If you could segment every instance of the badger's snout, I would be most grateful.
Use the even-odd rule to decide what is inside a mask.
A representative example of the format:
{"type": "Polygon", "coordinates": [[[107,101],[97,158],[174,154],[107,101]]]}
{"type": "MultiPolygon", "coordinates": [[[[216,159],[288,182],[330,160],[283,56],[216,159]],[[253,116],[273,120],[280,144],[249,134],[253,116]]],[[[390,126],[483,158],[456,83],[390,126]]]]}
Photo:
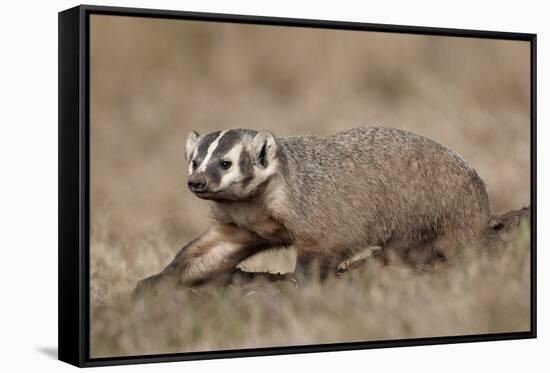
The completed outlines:
{"type": "Polygon", "coordinates": [[[207,190],[208,186],[207,180],[205,176],[203,175],[197,174],[199,175],[195,174],[191,176],[190,175],[188,182],[188,186],[191,191],[197,193],[204,192],[207,190]]]}

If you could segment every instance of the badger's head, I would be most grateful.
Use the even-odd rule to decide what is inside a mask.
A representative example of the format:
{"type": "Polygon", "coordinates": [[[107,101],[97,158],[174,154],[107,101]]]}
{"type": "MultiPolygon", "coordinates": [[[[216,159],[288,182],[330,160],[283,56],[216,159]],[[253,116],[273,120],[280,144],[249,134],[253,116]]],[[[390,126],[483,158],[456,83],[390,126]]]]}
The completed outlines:
{"type": "Polygon", "coordinates": [[[235,201],[247,200],[256,194],[271,178],[277,171],[279,162],[277,158],[278,146],[274,137],[269,131],[257,131],[242,129],[233,129],[201,135],[193,131],[188,136],[186,146],[186,156],[188,164],[188,187],[198,198],[220,201],[228,200],[235,201]]]}

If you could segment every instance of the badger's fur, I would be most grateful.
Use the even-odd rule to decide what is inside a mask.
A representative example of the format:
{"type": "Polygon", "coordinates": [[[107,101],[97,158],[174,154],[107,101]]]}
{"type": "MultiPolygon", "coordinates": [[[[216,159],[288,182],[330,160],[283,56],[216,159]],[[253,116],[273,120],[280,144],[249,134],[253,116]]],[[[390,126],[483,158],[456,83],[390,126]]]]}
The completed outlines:
{"type": "Polygon", "coordinates": [[[277,247],[293,246],[297,253],[297,272],[307,277],[314,263],[324,276],[336,272],[338,264],[368,247],[377,247],[386,260],[394,258],[410,263],[423,263],[447,258],[463,245],[477,241],[489,227],[491,216],[486,188],[474,169],[463,159],[448,148],[422,136],[394,128],[355,128],[326,137],[311,136],[276,138],[269,132],[244,129],[235,129],[211,133],[201,136],[194,132],[190,133],[186,146],[190,190],[199,197],[210,201],[213,223],[209,231],[183,248],[169,265],[159,274],[142,282],[140,286],[152,285],[165,280],[185,283],[204,280],[223,272],[233,270],[238,263],[255,253],[277,247]]]}

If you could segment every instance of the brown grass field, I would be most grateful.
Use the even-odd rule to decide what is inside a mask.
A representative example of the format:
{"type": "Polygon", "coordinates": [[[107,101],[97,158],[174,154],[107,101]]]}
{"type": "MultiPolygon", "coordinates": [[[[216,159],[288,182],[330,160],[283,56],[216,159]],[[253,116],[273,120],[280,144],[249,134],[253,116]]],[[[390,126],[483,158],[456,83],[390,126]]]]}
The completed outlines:
{"type": "MultiPolygon", "coordinates": [[[[492,210],[497,214],[530,204],[530,147],[529,44],[525,42],[197,22],[116,17],[93,15],[91,22],[91,266],[91,357],[164,353],[507,332],[528,330],[530,321],[530,229],[523,225],[510,245],[494,254],[466,250],[455,264],[429,269],[381,266],[374,261],[337,279],[297,287],[289,283],[259,283],[221,288],[187,289],[155,299],[130,300],[130,295],[137,281],[160,271],[183,245],[209,228],[207,204],[192,195],[186,188],[185,139],[191,129],[203,133],[226,128],[271,129],[276,135],[327,134],[353,127],[374,125],[402,128],[424,135],[452,148],[470,162],[487,184],[492,210]]],[[[264,254],[243,264],[248,270],[293,271],[293,249],[264,254]]]]}

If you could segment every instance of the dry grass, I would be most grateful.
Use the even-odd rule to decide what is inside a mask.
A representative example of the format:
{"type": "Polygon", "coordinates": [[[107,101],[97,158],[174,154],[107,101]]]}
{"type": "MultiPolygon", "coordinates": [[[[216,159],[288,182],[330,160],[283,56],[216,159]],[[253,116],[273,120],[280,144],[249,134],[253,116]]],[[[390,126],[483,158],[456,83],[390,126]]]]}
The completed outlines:
{"type": "MultiPolygon", "coordinates": [[[[267,283],[253,283],[226,287],[186,289],[152,298],[139,298],[133,301],[129,292],[112,291],[107,287],[104,298],[92,308],[92,357],[120,355],[148,354],[327,343],[363,341],[524,331],[529,330],[530,242],[529,226],[524,226],[510,246],[496,254],[465,252],[457,263],[426,271],[400,267],[384,267],[373,261],[358,269],[322,283],[315,282],[297,287],[291,282],[267,283]]],[[[122,273],[112,280],[124,281],[126,274],[122,273]]]]}
{"type": "MultiPolygon", "coordinates": [[[[528,330],[529,324],[529,231],[525,228],[510,249],[494,256],[466,254],[460,263],[423,274],[407,268],[380,267],[373,263],[338,280],[296,288],[283,284],[180,292],[160,301],[132,304],[127,298],[138,280],[161,270],[183,244],[199,235],[208,227],[207,207],[185,189],[184,141],[189,130],[204,132],[233,127],[268,128],[280,136],[309,133],[324,134],[362,125],[381,125],[407,129],[434,139],[454,149],[470,161],[487,184],[493,210],[498,213],[529,204],[529,44],[522,42],[270,27],[92,16],[91,33],[91,357],[351,341],[528,330]]],[[[249,268],[292,271],[294,255],[289,251],[252,259],[249,268]]]]}

